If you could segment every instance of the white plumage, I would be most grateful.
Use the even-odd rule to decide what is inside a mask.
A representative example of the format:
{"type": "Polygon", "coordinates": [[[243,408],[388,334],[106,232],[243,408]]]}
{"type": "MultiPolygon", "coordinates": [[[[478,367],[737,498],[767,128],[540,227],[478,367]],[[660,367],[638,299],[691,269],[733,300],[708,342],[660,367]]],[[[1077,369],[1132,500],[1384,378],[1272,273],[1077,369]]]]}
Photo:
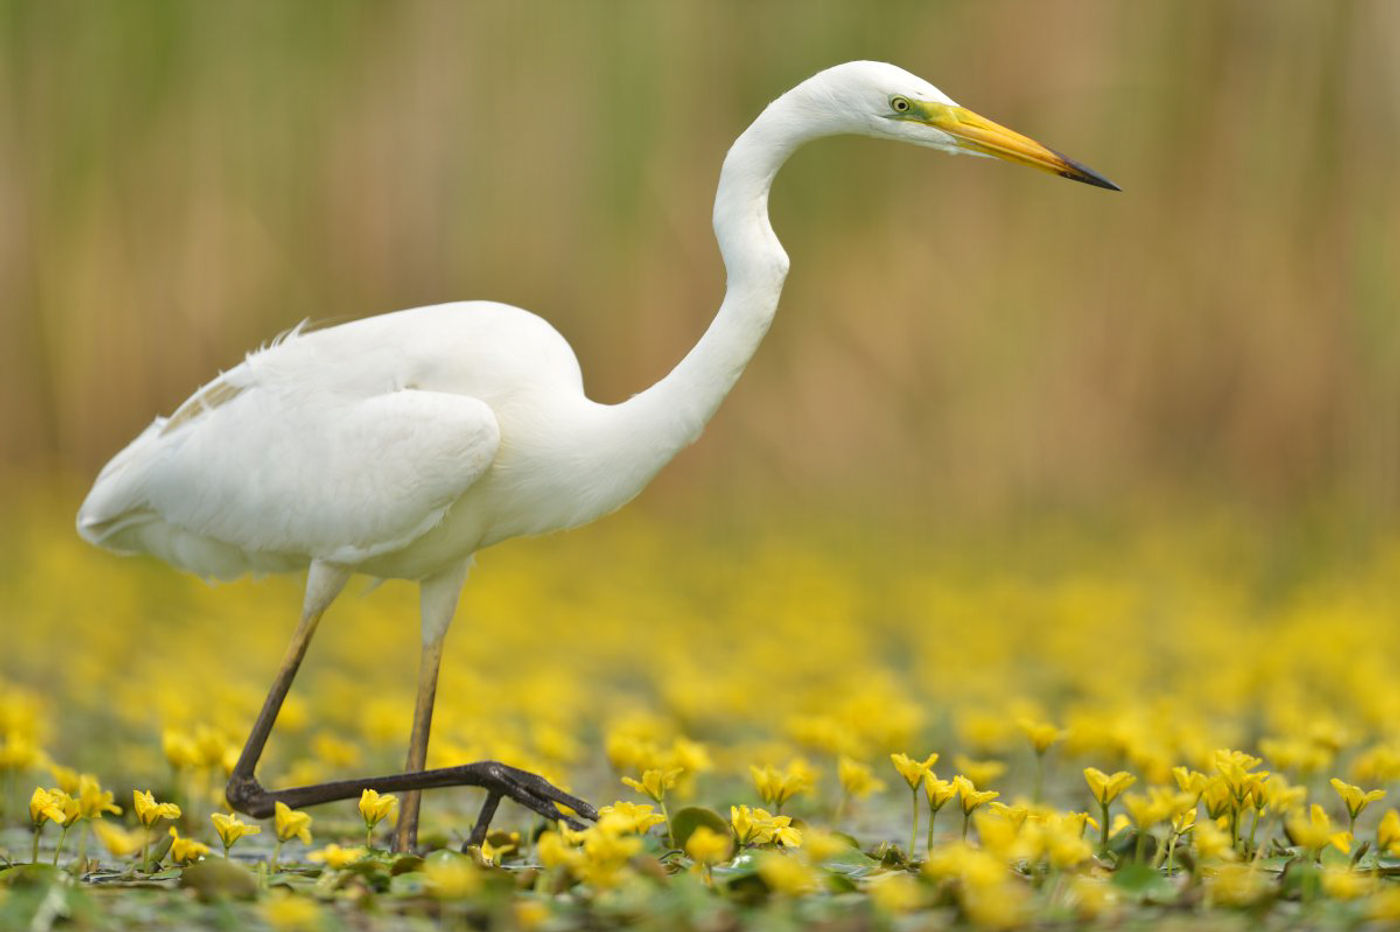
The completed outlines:
{"type": "MultiPolygon", "coordinates": [[[[228,578],[247,572],[311,568],[302,625],[230,783],[229,800],[253,813],[270,811],[274,797],[256,784],[252,770],[316,623],[351,571],[422,581],[424,660],[408,770],[422,770],[442,640],[473,552],[504,539],[576,526],[614,510],[636,495],[665,463],[697,436],[736,381],[770,326],[789,264],[768,220],[767,197],[775,174],[798,145],[823,136],[846,133],[892,139],[957,152],[997,156],[1107,188],[1112,183],[1034,142],[961,108],[930,84],[890,64],[854,61],[819,73],[771,103],[733,145],[722,168],[712,219],[729,280],[717,317],[695,347],[663,380],[620,405],[600,405],[586,398],[577,361],[564,339],[543,320],[523,310],[486,301],[406,310],[311,332],[294,331],[203,387],[168,419],[159,418],[105,467],[79,511],[78,530],[88,541],[117,550],[148,552],[202,576],[228,578]]],[[[548,816],[554,801],[489,774],[486,782],[548,816]]],[[[281,794],[299,804],[340,797],[355,790],[354,781],[281,794]]],[[[416,824],[416,799],[400,824],[400,843],[411,844],[416,824]]],[[[412,778],[375,786],[442,785],[412,778]]],[[[489,803],[473,837],[483,831],[495,804],[489,803]]]]}

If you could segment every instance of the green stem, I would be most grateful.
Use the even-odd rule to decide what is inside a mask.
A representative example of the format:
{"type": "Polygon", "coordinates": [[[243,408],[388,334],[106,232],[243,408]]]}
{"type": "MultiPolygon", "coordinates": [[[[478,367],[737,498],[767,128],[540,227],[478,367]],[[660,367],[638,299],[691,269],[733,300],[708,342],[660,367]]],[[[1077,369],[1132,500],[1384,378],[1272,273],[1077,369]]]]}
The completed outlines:
{"type": "Polygon", "coordinates": [[[1256,808],[1254,812],[1254,817],[1249,834],[1247,845],[1247,853],[1252,855],[1256,848],[1256,844],[1255,839],[1261,816],[1261,811],[1256,808]]]}
{"type": "Polygon", "coordinates": [[[662,816],[666,819],[668,846],[673,849],[676,848],[675,838],[668,810],[663,796],[658,802],[660,806],[662,816]]]}
{"type": "Polygon", "coordinates": [[[274,851],[272,855],[269,868],[269,872],[276,872],[281,850],[284,843],[280,837],[274,845],[274,851]]]}
{"type": "Polygon", "coordinates": [[[930,806],[930,815],[927,830],[927,839],[926,854],[931,854],[935,835],[935,822],[939,809],[934,807],[930,806]]]}
{"type": "Polygon", "coordinates": [[[1042,798],[1044,767],[1044,754],[1038,751],[1035,755],[1035,771],[1033,789],[1033,802],[1037,804],[1041,803],[1042,798]]]}
{"type": "Polygon", "coordinates": [[[962,828],[962,833],[961,837],[965,841],[967,837],[970,824],[971,810],[964,809],[964,816],[962,828]]]}
{"type": "Polygon", "coordinates": [[[33,841],[31,863],[37,864],[39,853],[40,836],[42,829],[42,823],[34,825],[33,836],[33,841]]]}
{"type": "Polygon", "coordinates": [[[1109,804],[1106,802],[1101,802],[1101,844],[1098,852],[1100,857],[1106,857],[1108,852],[1109,834],[1109,804]]]}
{"type": "Polygon", "coordinates": [[[53,866],[57,867],[60,854],[70,828],[69,824],[65,823],[61,829],[60,837],[57,843],[52,862],[53,866]]]}
{"type": "Polygon", "coordinates": [[[918,795],[918,788],[917,786],[912,789],[911,797],[912,805],[912,817],[911,838],[908,853],[909,860],[912,862],[914,857],[914,852],[917,839],[919,818],[918,795]]]}
{"type": "Polygon", "coordinates": [[[1134,856],[1134,861],[1139,864],[1143,862],[1145,853],[1147,833],[1146,829],[1142,826],[1138,826],[1137,833],[1134,856]]]}

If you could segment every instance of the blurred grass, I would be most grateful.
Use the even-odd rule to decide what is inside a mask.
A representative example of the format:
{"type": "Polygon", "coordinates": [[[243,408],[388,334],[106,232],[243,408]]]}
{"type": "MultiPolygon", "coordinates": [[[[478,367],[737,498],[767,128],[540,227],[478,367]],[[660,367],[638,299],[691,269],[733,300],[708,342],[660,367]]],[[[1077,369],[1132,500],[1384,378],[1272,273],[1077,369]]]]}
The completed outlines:
{"type": "Polygon", "coordinates": [[[860,140],[826,141],[797,156],[778,183],[772,210],[795,265],[774,332],[703,443],[663,477],[656,501],[696,497],[736,511],[759,496],[798,508],[845,504],[977,514],[1199,494],[1280,507],[1349,500],[1367,515],[1394,514],[1400,470],[1399,184],[1392,163],[1400,136],[1400,7],[1388,2],[1081,2],[461,4],[0,2],[0,465],[90,473],[146,422],[248,349],[304,318],[341,319],[454,298],[492,297],[543,312],[576,346],[593,396],[618,401],[661,375],[701,333],[724,284],[707,222],[714,180],[726,146],[768,99],[825,65],[856,57],[888,58],[928,77],[962,103],[1046,141],[1122,183],[1117,197],[1012,168],[860,140]]]}

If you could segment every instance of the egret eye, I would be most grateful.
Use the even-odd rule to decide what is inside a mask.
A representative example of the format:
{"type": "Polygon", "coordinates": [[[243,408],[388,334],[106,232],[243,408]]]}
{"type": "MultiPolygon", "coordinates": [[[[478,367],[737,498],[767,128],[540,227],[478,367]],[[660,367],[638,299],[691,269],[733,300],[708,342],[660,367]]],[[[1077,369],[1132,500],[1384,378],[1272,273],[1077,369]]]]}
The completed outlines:
{"type": "Polygon", "coordinates": [[[911,102],[906,98],[902,96],[896,96],[891,98],[890,105],[893,110],[898,113],[904,113],[909,111],[912,106],[911,102]]]}

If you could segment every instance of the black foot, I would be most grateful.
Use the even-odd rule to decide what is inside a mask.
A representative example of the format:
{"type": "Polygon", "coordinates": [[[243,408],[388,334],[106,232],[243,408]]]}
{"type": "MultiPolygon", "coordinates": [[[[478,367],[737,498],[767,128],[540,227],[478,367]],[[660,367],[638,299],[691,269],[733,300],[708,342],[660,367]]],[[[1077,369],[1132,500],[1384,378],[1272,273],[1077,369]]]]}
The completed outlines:
{"type": "Polygon", "coordinates": [[[562,804],[584,818],[594,822],[598,815],[596,809],[584,800],[562,791],[538,775],[494,761],[487,761],[465,766],[478,770],[480,782],[475,784],[486,788],[487,796],[465,847],[478,846],[484,841],[501,798],[508,798],[551,821],[563,821],[573,830],[581,830],[585,827],[579,820],[560,811],[556,804],[562,804]]]}
{"type": "Polygon", "coordinates": [[[478,845],[483,841],[501,798],[508,798],[551,821],[563,821],[577,831],[585,827],[580,819],[596,821],[598,812],[591,804],[559,789],[537,775],[494,761],[483,761],[454,767],[326,783],[277,791],[267,791],[250,775],[235,774],[229,779],[225,795],[233,809],[257,818],[271,817],[279,800],[294,809],[332,801],[359,797],[365,788],[387,793],[457,786],[473,786],[487,789],[487,797],[467,844],[478,845]],[[560,811],[560,804],[574,811],[578,818],[560,811]]]}

